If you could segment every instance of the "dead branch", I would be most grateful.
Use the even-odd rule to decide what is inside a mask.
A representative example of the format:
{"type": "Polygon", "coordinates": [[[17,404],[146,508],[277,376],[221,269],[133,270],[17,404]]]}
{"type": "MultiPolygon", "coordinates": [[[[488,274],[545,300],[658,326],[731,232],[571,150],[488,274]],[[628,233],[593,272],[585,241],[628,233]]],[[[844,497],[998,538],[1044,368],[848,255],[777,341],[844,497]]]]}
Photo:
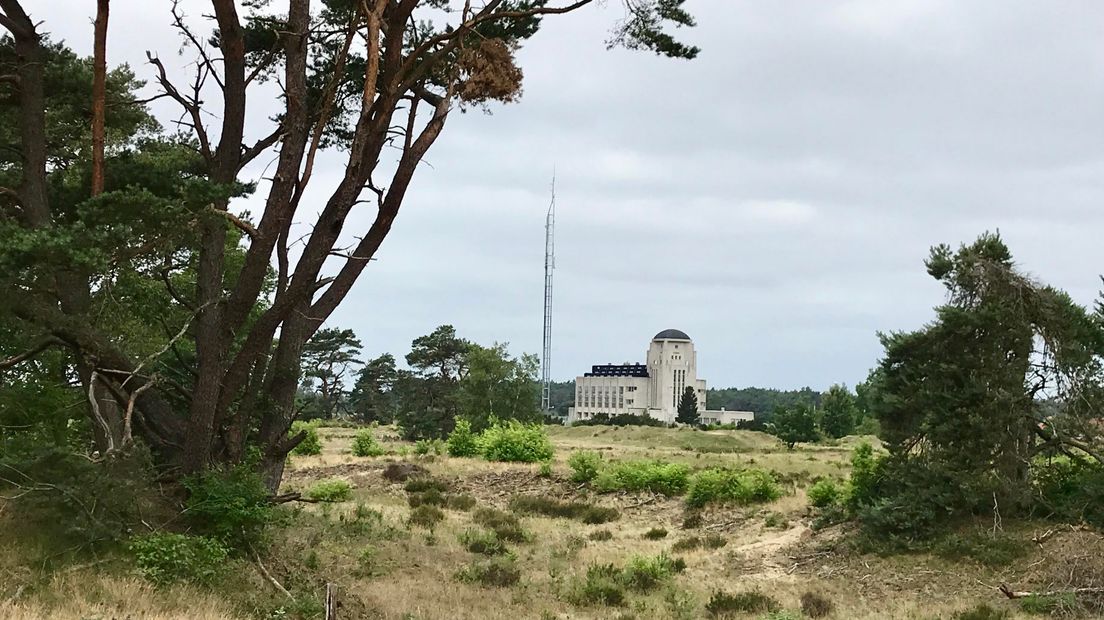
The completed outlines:
{"type": "Polygon", "coordinates": [[[273,577],[261,562],[259,554],[255,551],[253,551],[253,557],[263,577],[277,589],[291,600],[294,600],[294,596],[273,577]]]}
{"type": "Polygon", "coordinates": [[[1061,595],[1098,594],[1104,594],[1104,587],[1092,587],[1076,588],[1064,590],[1038,591],[1018,591],[1012,590],[1010,586],[1002,583],[998,588],[1008,599],[1015,599],[1035,597],[1052,597],[1061,595]]]}
{"type": "Polygon", "coordinates": [[[17,365],[34,357],[51,346],[55,345],[64,344],[55,337],[46,337],[30,349],[24,352],[5,359],[0,359],[0,369],[6,369],[17,365]]]}
{"type": "Polygon", "coordinates": [[[322,501],[320,500],[302,497],[301,493],[297,492],[290,492],[282,494],[276,495],[269,498],[269,502],[275,505],[292,502],[311,503],[322,503],[322,501]]]}
{"type": "Polygon", "coordinates": [[[207,209],[210,211],[218,214],[226,218],[239,229],[248,235],[252,239],[258,235],[256,228],[229,211],[212,208],[207,209]]]}
{"type": "Polygon", "coordinates": [[[110,427],[102,415],[98,401],[96,397],[96,386],[99,373],[93,370],[90,376],[88,391],[88,398],[93,416],[103,429],[105,438],[107,445],[106,452],[111,454],[115,449],[114,440],[110,427]]]}

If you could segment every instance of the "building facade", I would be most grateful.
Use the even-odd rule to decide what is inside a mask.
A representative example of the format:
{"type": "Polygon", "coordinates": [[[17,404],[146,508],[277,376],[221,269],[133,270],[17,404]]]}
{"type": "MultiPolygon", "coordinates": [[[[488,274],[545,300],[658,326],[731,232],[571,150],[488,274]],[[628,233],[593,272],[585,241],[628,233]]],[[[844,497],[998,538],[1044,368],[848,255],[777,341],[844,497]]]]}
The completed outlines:
{"type": "Polygon", "coordinates": [[[596,415],[604,414],[612,416],[625,414],[646,415],[669,424],[675,423],[679,401],[687,386],[694,388],[697,398],[699,416],[703,424],[725,424],[754,419],[752,412],[710,411],[706,405],[706,380],[698,378],[696,354],[692,340],[686,333],[675,329],[668,329],[657,333],[649,345],[645,364],[634,363],[595,365],[590,372],[576,378],[575,406],[569,409],[567,423],[591,419],[596,415]]]}

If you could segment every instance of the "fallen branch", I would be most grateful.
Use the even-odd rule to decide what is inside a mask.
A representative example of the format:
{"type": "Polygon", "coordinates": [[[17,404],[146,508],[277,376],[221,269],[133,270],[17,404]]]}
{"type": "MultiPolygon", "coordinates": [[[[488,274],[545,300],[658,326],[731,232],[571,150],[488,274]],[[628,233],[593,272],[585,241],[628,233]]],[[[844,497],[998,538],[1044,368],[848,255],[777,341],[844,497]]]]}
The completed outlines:
{"type": "Polygon", "coordinates": [[[279,591],[285,595],[291,600],[295,600],[294,596],[285,588],[270,574],[261,561],[259,555],[256,551],[253,551],[253,557],[263,577],[268,581],[279,591]]]}
{"type": "Polygon", "coordinates": [[[302,497],[301,493],[297,492],[291,492],[272,496],[268,499],[271,504],[281,504],[294,501],[306,503],[322,503],[323,500],[307,498],[302,497]]]}
{"type": "Polygon", "coordinates": [[[1049,597],[1072,594],[1074,595],[1083,594],[1104,594],[1104,587],[1094,587],[1076,588],[1065,590],[1041,591],[1014,591],[1006,584],[1000,584],[999,589],[1008,599],[1015,599],[1035,597],[1049,597]]]}

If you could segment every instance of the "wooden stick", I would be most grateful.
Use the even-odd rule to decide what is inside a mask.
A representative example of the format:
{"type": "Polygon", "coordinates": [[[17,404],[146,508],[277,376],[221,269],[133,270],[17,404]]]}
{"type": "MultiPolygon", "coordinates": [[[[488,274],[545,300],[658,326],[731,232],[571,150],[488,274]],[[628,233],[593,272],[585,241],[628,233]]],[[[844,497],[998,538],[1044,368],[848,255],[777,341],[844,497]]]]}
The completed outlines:
{"type": "Polygon", "coordinates": [[[253,556],[258,567],[263,577],[264,577],[278,590],[294,602],[295,597],[285,588],[270,574],[261,561],[259,555],[256,551],[253,551],[253,556]]]}
{"type": "Polygon", "coordinates": [[[1006,584],[1000,584],[999,589],[1007,598],[1012,599],[1035,597],[1049,597],[1067,594],[1104,594],[1104,587],[1093,587],[1077,588],[1066,590],[1040,591],[1039,592],[1025,591],[1014,591],[1006,584]]]}

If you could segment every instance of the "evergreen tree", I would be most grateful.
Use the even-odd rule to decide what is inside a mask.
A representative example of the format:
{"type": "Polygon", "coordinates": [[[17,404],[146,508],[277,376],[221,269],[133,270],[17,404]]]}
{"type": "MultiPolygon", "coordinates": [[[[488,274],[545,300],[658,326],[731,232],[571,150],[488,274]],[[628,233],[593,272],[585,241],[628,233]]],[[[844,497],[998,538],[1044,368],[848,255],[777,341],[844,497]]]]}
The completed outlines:
{"type": "Polygon", "coordinates": [[[698,401],[695,390],[692,386],[687,386],[681,396],[678,404],[676,421],[681,424],[694,425],[699,423],[698,401]]]}
{"type": "Polygon", "coordinates": [[[767,426],[771,432],[786,444],[789,449],[793,449],[797,442],[810,442],[818,439],[816,428],[815,416],[811,405],[802,402],[789,407],[778,407],[774,412],[771,423],[767,426]]]}
{"type": "Polygon", "coordinates": [[[395,413],[395,402],[394,385],[397,379],[394,355],[384,354],[365,364],[358,374],[353,388],[349,395],[349,405],[351,413],[361,421],[370,422],[389,423],[393,421],[395,413]]]}

